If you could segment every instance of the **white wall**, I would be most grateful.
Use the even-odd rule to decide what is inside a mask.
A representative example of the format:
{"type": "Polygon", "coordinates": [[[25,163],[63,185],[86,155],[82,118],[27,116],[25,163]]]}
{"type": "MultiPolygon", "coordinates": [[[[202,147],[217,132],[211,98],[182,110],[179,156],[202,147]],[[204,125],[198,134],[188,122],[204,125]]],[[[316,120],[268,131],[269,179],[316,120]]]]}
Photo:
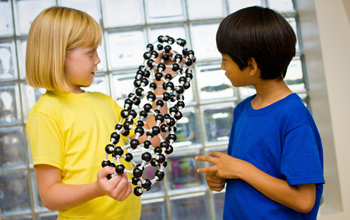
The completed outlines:
{"type": "Polygon", "coordinates": [[[325,82],[327,90],[331,123],[333,130],[334,147],[335,153],[337,170],[333,171],[339,173],[339,186],[335,183],[333,187],[341,187],[338,189],[334,188],[330,190],[340,191],[341,196],[340,200],[342,208],[334,212],[326,213],[321,213],[319,220],[350,220],[350,96],[349,84],[350,80],[350,20],[344,5],[349,5],[349,0],[314,0],[320,40],[321,51],[323,59],[323,63],[325,82]]]}

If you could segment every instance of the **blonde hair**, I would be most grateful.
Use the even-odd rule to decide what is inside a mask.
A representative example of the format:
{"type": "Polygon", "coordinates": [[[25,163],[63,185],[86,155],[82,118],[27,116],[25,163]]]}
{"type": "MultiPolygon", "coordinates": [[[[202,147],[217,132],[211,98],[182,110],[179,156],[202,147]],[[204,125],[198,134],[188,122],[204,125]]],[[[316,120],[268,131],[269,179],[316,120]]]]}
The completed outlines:
{"type": "Polygon", "coordinates": [[[28,84],[36,88],[44,88],[48,90],[54,90],[67,93],[71,91],[65,80],[64,73],[64,65],[67,52],[81,46],[85,46],[93,48],[100,45],[102,36],[100,27],[96,21],[91,16],[84,12],[70,8],[62,7],[51,7],[44,10],[36,17],[31,26],[27,39],[26,62],[26,74],[28,84]]]}

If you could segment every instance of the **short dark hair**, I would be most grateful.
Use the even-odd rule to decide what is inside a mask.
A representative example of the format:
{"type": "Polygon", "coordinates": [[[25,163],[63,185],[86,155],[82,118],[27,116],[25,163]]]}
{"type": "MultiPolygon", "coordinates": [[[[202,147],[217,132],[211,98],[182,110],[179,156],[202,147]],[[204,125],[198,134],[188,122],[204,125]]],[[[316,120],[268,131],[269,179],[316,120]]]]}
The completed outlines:
{"type": "Polygon", "coordinates": [[[285,77],[287,68],[290,62],[295,55],[296,36],[293,30],[287,21],[278,13],[268,8],[253,6],[236,11],[225,18],[221,23],[218,29],[216,37],[217,48],[221,54],[229,55],[231,58],[239,67],[242,70],[248,66],[248,61],[253,57],[257,63],[258,67],[261,71],[261,79],[282,79],[285,77]]]}

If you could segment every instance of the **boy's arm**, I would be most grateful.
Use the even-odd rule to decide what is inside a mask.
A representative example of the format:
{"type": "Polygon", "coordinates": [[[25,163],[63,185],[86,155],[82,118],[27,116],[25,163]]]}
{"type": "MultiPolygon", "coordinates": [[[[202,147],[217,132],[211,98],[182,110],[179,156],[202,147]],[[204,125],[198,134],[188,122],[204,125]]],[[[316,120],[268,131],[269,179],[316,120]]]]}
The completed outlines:
{"type": "Polygon", "coordinates": [[[38,165],[34,166],[40,197],[44,206],[50,210],[62,210],[74,207],[100,196],[107,195],[117,200],[122,201],[130,195],[131,191],[131,186],[127,179],[126,174],[122,175],[116,175],[109,180],[105,177],[109,174],[115,173],[115,169],[107,166],[97,172],[97,181],[89,184],[73,185],[63,184],[61,181],[60,169],[47,165],[38,165]]]}
{"type": "Polygon", "coordinates": [[[260,170],[250,163],[230,156],[220,152],[213,152],[208,156],[199,156],[195,159],[202,161],[206,161],[214,164],[214,166],[198,169],[199,173],[215,172],[218,177],[228,179],[240,179],[246,182],[252,186],[267,197],[296,211],[303,213],[307,213],[311,211],[314,206],[316,194],[315,184],[308,184],[292,186],[290,185],[284,180],[276,178],[260,170]]]}

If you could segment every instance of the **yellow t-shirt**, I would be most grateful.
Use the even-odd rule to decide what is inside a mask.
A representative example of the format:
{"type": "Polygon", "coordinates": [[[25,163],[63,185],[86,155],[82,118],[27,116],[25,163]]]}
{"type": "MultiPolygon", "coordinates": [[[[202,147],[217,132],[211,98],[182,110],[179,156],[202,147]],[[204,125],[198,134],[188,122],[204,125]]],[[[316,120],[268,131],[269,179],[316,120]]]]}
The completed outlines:
{"type": "MultiPolygon", "coordinates": [[[[27,132],[29,139],[33,161],[33,165],[44,164],[59,168],[61,172],[62,183],[80,185],[94,182],[97,178],[97,171],[102,168],[101,164],[106,155],[105,150],[105,146],[110,143],[110,136],[114,129],[115,124],[120,123],[120,112],[122,108],[108,96],[101,93],[93,92],[86,92],[79,94],[70,93],[66,94],[58,92],[47,91],[32,108],[28,116],[27,123],[27,132]]],[[[59,211],[59,219],[103,219],[107,220],[112,219],[139,219],[141,211],[141,198],[131,194],[123,203],[106,196],[96,198],[76,207],[70,209],[59,211]]],[[[132,164],[122,160],[127,170],[132,170],[132,164]]],[[[124,146],[125,144],[122,137],[117,146],[124,146]]],[[[133,132],[129,135],[132,136],[133,132]]]]}

